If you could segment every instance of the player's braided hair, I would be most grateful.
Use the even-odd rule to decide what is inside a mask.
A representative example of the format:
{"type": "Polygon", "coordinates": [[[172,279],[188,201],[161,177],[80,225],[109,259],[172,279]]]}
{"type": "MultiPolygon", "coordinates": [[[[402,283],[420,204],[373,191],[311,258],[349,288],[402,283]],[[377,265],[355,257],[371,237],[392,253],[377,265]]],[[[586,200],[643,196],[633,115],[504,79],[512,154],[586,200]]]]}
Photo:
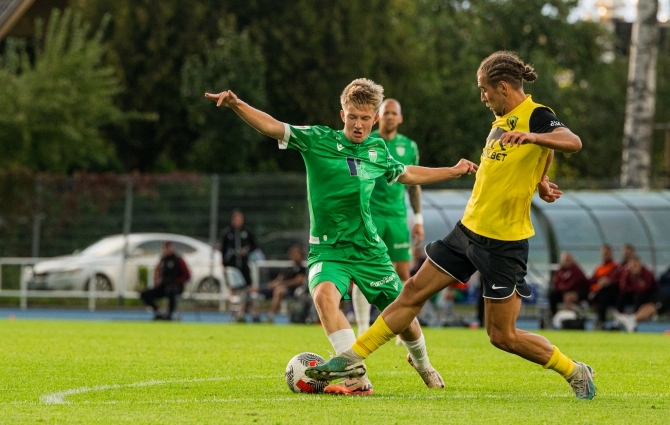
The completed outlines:
{"type": "Polygon", "coordinates": [[[508,51],[499,51],[492,54],[482,61],[478,70],[477,74],[485,78],[489,84],[495,84],[500,81],[504,81],[510,84],[517,89],[522,87],[523,81],[533,82],[537,79],[537,75],[532,66],[524,63],[515,53],[508,51]]]}
{"type": "Polygon", "coordinates": [[[341,104],[343,108],[346,106],[353,106],[360,109],[372,108],[376,112],[378,111],[383,100],[383,87],[368,79],[360,78],[351,82],[344,90],[341,96],[341,104]]]}

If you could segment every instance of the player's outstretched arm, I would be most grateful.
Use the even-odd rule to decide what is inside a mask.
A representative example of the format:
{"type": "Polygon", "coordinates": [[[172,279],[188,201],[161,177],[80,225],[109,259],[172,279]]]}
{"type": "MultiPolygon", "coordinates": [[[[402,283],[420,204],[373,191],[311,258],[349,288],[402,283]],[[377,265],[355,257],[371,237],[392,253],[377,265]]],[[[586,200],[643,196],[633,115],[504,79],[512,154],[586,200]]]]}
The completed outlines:
{"type": "Polygon", "coordinates": [[[465,174],[474,174],[477,170],[479,166],[465,159],[461,159],[454,167],[431,168],[416,166],[407,166],[405,173],[397,179],[400,183],[412,185],[426,184],[430,184],[457,178],[465,174]]]}
{"type": "Polygon", "coordinates": [[[285,128],[284,124],[263,111],[257,110],[238,98],[230,89],[217,94],[205,93],[205,97],[216,102],[218,107],[223,106],[230,108],[238,114],[245,122],[258,131],[263,134],[274,139],[279,140],[283,139],[285,128]]]}
{"type": "Polygon", "coordinates": [[[582,146],[581,139],[567,128],[560,127],[549,133],[539,133],[509,132],[505,133],[499,138],[503,146],[508,145],[512,147],[530,143],[536,144],[542,146],[565,153],[574,153],[580,150],[582,146]]]}

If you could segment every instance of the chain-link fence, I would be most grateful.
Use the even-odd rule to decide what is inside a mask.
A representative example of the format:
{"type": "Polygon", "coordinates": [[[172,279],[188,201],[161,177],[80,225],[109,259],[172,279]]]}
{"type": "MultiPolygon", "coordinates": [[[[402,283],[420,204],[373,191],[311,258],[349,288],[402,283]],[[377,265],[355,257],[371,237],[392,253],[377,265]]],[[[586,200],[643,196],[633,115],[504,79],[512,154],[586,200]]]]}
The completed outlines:
{"type": "Polygon", "coordinates": [[[238,208],[245,214],[247,225],[258,237],[263,251],[268,258],[284,258],[288,245],[295,242],[307,242],[308,218],[305,177],[299,174],[237,175],[208,176],[192,174],[146,175],[79,174],[71,177],[44,175],[37,176],[23,172],[4,172],[0,177],[0,192],[3,201],[0,207],[0,257],[49,257],[68,254],[84,248],[102,237],[127,232],[158,232],[182,234],[210,243],[216,243],[219,231],[229,223],[231,209],[238,208]]]}

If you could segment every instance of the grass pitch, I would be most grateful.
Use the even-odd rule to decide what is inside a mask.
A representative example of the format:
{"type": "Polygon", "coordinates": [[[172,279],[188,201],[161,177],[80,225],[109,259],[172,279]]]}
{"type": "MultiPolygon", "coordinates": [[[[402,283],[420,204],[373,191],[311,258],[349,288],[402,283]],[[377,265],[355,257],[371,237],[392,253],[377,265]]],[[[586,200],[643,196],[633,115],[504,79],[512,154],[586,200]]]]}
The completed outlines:
{"type": "Polygon", "coordinates": [[[448,388],[430,391],[405,361],[405,348],[389,343],[368,359],[368,370],[376,392],[370,398],[296,394],[289,391],[284,380],[284,368],[291,357],[300,352],[313,351],[327,357],[330,346],[319,326],[234,325],[177,323],[21,321],[0,321],[0,424],[49,423],[68,423],[278,424],[430,424],[434,423],[503,424],[523,423],[574,424],[586,423],[651,424],[670,424],[670,336],[659,334],[636,334],[581,332],[542,332],[566,354],[589,364],[595,368],[598,396],[592,401],[575,400],[567,384],[555,373],[491,347],[483,330],[453,329],[426,329],[425,333],[432,363],[442,374],[448,388]]]}

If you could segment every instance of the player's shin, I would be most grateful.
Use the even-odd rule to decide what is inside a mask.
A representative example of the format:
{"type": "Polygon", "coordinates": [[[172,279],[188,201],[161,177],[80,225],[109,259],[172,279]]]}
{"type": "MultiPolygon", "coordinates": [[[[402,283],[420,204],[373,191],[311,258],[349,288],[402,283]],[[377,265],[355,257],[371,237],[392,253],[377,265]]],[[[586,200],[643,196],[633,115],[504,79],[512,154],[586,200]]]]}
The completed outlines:
{"type": "Polygon", "coordinates": [[[554,350],[552,355],[548,363],[542,367],[546,369],[550,369],[555,371],[565,377],[569,375],[573,371],[575,367],[575,363],[569,358],[560,352],[560,350],[554,345],[554,350]]]}
{"type": "Polygon", "coordinates": [[[356,339],[355,334],[351,328],[339,330],[327,336],[332,346],[335,351],[336,355],[342,354],[345,350],[349,349],[356,339]]]}
{"type": "Polygon", "coordinates": [[[426,345],[424,335],[421,333],[420,337],[416,340],[412,341],[403,340],[403,343],[407,349],[413,363],[418,370],[424,370],[431,366],[427,353],[426,345]]]}
{"type": "Polygon", "coordinates": [[[379,315],[377,319],[370,328],[362,335],[358,338],[352,347],[352,351],[362,359],[366,358],[373,352],[397,335],[392,331],[391,331],[385,322],[383,316],[379,315]]]}

